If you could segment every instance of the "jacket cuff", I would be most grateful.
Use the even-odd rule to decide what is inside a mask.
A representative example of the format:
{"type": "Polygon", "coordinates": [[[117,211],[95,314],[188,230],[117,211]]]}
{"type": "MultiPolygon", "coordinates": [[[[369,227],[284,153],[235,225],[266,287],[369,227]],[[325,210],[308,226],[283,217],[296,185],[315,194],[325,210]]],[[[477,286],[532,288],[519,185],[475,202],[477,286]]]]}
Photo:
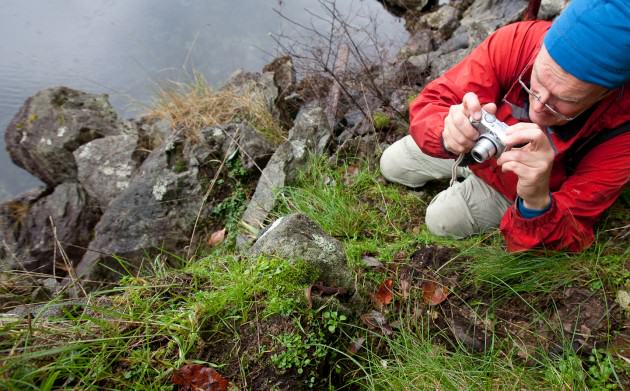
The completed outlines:
{"type": "Polygon", "coordinates": [[[516,207],[521,217],[525,219],[531,219],[539,216],[545,213],[551,209],[553,203],[553,199],[551,196],[551,202],[546,208],[542,209],[533,209],[527,208],[524,204],[523,199],[519,196],[517,196],[516,207]]]}

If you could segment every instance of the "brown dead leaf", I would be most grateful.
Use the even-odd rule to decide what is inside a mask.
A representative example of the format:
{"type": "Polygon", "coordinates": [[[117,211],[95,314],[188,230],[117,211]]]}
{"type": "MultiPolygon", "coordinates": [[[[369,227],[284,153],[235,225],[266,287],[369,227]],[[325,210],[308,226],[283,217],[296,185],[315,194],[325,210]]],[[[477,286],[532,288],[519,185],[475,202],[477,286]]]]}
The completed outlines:
{"type": "Polygon", "coordinates": [[[351,342],[351,343],[348,347],[347,351],[351,354],[356,354],[362,347],[365,341],[365,337],[359,337],[351,342]]]}
{"type": "Polygon", "coordinates": [[[383,334],[387,336],[392,335],[393,331],[391,327],[388,323],[385,317],[380,311],[373,310],[368,313],[361,315],[361,319],[370,329],[379,331],[383,334]]]}
{"type": "Polygon", "coordinates": [[[215,232],[211,234],[207,241],[207,244],[212,247],[216,247],[217,246],[223,242],[225,238],[226,229],[225,228],[223,229],[215,232]]]}
{"type": "Polygon", "coordinates": [[[354,178],[358,175],[360,169],[356,166],[348,166],[345,172],[343,177],[343,181],[345,185],[349,185],[353,183],[354,182],[354,178]]]}
{"type": "Polygon", "coordinates": [[[427,280],[422,283],[423,295],[424,302],[430,305],[437,305],[441,303],[447,299],[449,292],[447,287],[438,284],[434,281],[427,280]]]}
{"type": "Polygon", "coordinates": [[[174,372],[172,379],[172,383],[179,386],[180,390],[189,391],[197,391],[201,390],[206,391],[227,391],[229,386],[229,381],[220,375],[217,371],[212,368],[196,364],[189,364],[183,366],[174,372]]]}
{"type": "Polygon", "coordinates": [[[312,296],[315,294],[319,296],[328,296],[345,295],[349,292],[346,288],[334,287],[329,287],[324,285],[320,281],[305,288],[305,294],[309,308],[312,308],[313,304],[312,296]]]}
{"type": "Polygon", "coordinates": [[[368,255],[364,255],[362,258],[363,264],[368,267],[373,268],[380,269],[384,269],[384,265],[376,258],[372,256],[368,255]]]}
{"type": "Polygon", "coordinates": [[[411,281],[407,279],[401,279],[399,282],[400,291],[401,297],[405,300],[409,297],[411,286],[411,281]]]}
{"type": "Polygon", "coordinates": [[[372,300],[376,308],[381,309],[386,305],[392,302],[394,296],[392,288],[393,288],[393,279],[389,278],[384,280],[377,291],[371,295],[372,300]]]}

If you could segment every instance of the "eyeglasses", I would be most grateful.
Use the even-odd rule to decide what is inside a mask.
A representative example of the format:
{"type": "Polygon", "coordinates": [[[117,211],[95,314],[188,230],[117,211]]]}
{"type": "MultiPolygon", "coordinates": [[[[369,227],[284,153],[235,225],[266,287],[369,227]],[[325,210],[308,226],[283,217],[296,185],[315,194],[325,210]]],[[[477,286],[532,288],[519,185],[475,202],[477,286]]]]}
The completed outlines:
{"type": "MultiPolygon", "coordinates": [[[[532,89],[523,82],[523,77],[533,66],[534,59],[532,59],[530,63],[523,69],[518,78],[518,83],[522,89],[544,106],[545,110],[549,112],[559,120],[568,122],[573,120],[579,116],[583,111],[573,116],[568,116],[561,113],[553,106],[544,102],[540,96],[531,90],[532,89]]],[[[517,85],[515,82],[505,95],[503,101],[511,106],[513,115],[516,118],[528,119],[527,109],[517,104],[510,102],[507,96],[513,96],[512,92],[517,85]]]]}
{"type": "Polygon", "coordinates": [[[518,79],[519,83],[526,92],[544,106],[546,110],[560,120],[565,121],[571,121],[575,119],[579,114],[574,116],[567,116],[557,111],[554,107],[547,103],[543,102],[541,97],[531,90],[522,80],[523,75],[527,69],[527,66],[518,79]]]}

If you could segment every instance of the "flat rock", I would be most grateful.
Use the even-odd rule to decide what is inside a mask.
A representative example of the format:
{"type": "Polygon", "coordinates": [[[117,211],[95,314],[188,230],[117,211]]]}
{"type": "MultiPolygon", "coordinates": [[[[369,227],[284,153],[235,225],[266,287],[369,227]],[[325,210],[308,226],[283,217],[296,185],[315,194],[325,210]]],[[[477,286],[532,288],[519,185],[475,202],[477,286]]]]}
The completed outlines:
{"type": "Polygon", "coordinates": [[[138,137],[134,135],[119,135],[97,139],[81,146],[73,153],[77,166],[78,171],[77,178],[89,196],[97,200],[101,210],[105,210],[112,200],[126,188],[137,166],[132,156],[136,148],[138,137]]]}

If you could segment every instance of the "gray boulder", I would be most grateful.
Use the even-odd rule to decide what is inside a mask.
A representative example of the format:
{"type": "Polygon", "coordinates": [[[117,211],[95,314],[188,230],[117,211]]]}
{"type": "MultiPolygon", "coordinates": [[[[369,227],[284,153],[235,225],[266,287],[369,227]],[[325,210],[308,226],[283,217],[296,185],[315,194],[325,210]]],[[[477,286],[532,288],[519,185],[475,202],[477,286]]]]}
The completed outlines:
{"type": "Polygon", "coordinates": [[[73,153],[81,145],[98,138],[122,134],[125,130],[124,124],[120,121],[108,101],[107,95],[94,95],[63,87],[57,87],[44,90],[29,98],[11,122],[6,131],[5,136],[6,145],[10,155],[14,162],[50,186],[56,185],[65,181],[77,181],[77,169],[73,153]]]}
{"type": "Polygon", "coordinates": [[[112,200],[126,188],[137,166],[132,156],[136,148],[138,137],[134,135],[119,135],[97,139],[83,145],[74,151],[73,155],[77,164],[79,182],[85,190],[89,196],[97,200],[101,210],[105,210],[112,200]]]}
{"type": "Polygon", "coordinates": [[[293,214],[282,217],[269,226],[251,248],[249,254],[255,256],[262,255],[277,256],[291,261],[303,260],[314,267],[320,272],[319,278],[325,285],[346,288],[350,291],[354,291],[354,281],[352,273],[348,268],[342,243],[326,234],[318,225],[302,214],[293,214]]]}
{"type": "MultiPolygon", "coordinates": [[[[181,249],[188,245],[196,222],[208,225],[211,221],[210,211],[221,200],[203,199],[211,182],[225,156],[228,136],[222,128],[214,127],[200,130],[201,141],[185,139],[184,131],[171,135],[162,146],[152,152],[138,169],[126,188],[113,200],[96,226],[93,240],[89,243],[89,249],[77,267],[77,273],[80,277],[95,280],[113,280],[119,276],[113,271],[122,269],[113,254],[127,260],[131,269],[137,268],[142,258],[160,248],[171,249],[181,249]]],[[[215,185],[216,192],[221,193],[220,185],[215,185]]],[[[202,226],[198,226],[196,233],[202,232],[202,226]]]]}
{"type": "Polygon", "coordinates": [[[551,20],[558,16],[568,3],[568,0],[542,0],[541,3],[538,15],[538,19],[551,20]]]}
{"type": "Polygon", "coordinates": [[[254,73],[246,72],[239,70],[232,74],[228,81],[222,89],[228,89],[234,91],[237,95],[249,97],[253,102],[262,102],[267,110],[273,114],[277,114],[275,108],[275,103],[279,95],[278,88],[274,82],[274,72],[254,73]]]}
{"type": "Polygon", "coordinates": [[[430,0],[380,0],[386,7],[401,10],[415,10],[420,11],[429,4],[430,0]]]}
{"type": "MultiPolygon", "coordinates": [[[[521,19],[523,13],[526,9],[528,4],[528,0],[475,0],[473,4],[465,11],[460,25],[467,27],[470,32],[471,37],[485,37],[500,27],[521,19]]],[[[471,42],[471,47],[477,46],[478,42],[471,42]]]]}
{"type": "Polygon", "coordinates": [[[62,258],[54,240],[52,221],[54,223],[57,237],[72,264],[78,263],[92,237],[92,231],[100,216],[100,210],[96,202],[89,197],[77,183],[65,183],[58,186],[49,194],[42,190],[32,192],[0,206],[0,220],[5,256],[0,262],[0,268],[5,270],[10,269],[33,271],[40,273],[52,273],[54,263],[63,264],[62,258]]]}
{"type": "Polygon", "coordinates": [[[277,191],[293,181],[300,168],[304,167],[310,154],[320,154],[324,152],[332,136],[323,110],[317,106],[305,106],[297,116],[294,127],[289,131],[289,139],[276,150],[262,172],[255,191],[241,219],[241,226],[247,228],[238,236],[238,245],[242,247],[248,244],[264,226],[266,218],[275,205],[277,191]]]}
{"type": "Polygon", "coordinates": [[[275,150],[275,146],[247,123],[241,123],[237,124],[230,124],[220,127],[228,137],[225,139],[227,155],[231,156],[238,150],[244,168],[249,172],[262,171],[275,150]]]}
{"type": "Polygon", "coordinates": [[[434,44],[433,35],[429,29],[423,29],[418,31],[411,35],[405,44],[400,50],[399,55],[400,58],[405,58],[430,52],[434,50],[434,44]]]}
{"type": "Polygon", "coordinates": [[[137,166],[139,166],[153,150],[159,148],[173,131],[170,121],[153,117],[143,117],[138,120],[132,122],[132,127],[138,138],[136,148],[133,153],[133,158],[137,166]]]}
{"type": "Polygon", "coordinates": [[[432,29],[437,31],[440,35],[440,36],[445,38],[451,35],[451,34],[457,27],[459,23],[459,19],[461,12],[458,8],[448,5],[446,5],[439,8],[438,10],[423,16],[421,20],[432,29]]]}

